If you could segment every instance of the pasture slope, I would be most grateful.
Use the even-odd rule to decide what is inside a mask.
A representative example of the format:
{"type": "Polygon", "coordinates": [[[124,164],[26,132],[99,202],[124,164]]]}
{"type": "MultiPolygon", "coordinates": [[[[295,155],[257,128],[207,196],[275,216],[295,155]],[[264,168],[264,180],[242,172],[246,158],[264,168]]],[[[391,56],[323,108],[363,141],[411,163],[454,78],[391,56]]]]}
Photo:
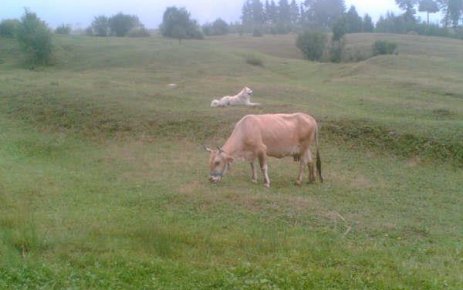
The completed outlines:
{"type": "Polygon", "coordinates": [[[402,289],[463,289],[463,82],[463,41],[410,36],[358,34],[349,36],[347,46],[353,57],[364,54],[376,38],[394,41],[399,45],[399,55],[375,57],[356,63],[323,64],[304,61],[294,46],[294,36],[267,36],[260,38],[231,36],[181,42],[155,37],[140,39],[57,37],[55,66],[33,70],[24,69],[17,46],[12,40],[0,39],[0,289],[402,289]],[[308,112],[321,122],[321,146],[325,183],[297,187],[294,183],[298,166],[289,159],[270,160],[271,189],[250,183],[248,164],[237,162],[221,184],[212,185],[207,182],[207,155],[201,144],[215,146],[223,144],[235,122],[247,113],[289,112],[308,112]],[[239,91],[245,85],[255,91],[253,101],[265,104],[258,108],[209,109],[210,99],[239,91]],[[261,61],[262,66],[253,66],[244,61],[250,56],[261,61]]]}

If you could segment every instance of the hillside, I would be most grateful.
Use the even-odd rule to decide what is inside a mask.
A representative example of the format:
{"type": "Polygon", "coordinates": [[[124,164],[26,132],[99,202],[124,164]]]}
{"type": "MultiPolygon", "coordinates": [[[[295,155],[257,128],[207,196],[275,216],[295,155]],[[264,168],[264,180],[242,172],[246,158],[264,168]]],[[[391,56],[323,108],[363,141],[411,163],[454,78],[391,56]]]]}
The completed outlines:
{"type": "MultiPolygon", "coordinates": [[[[212,98],[237,92],[245,85],[254,89],[256,99],[265,105],[258,110],[263,112],[308,111],[326,124],[325,128],[345,139],[353,135],[364,134],[363,138],[369,138],[366,143],[377,143],[381,149],[388,149],[405,157],[416,155],[426,159],[455,159],[456,164],[463,164],[462,142],[463,138],[462,122],[463,116],[462,96],[463,85],[459,80],[463,75],[462,42],[457,40],[411,36],[360,34],[348,37],[347,49],[352,54],[365,52],[377,38],[393,41],[399,44],[399,56],[379,56],[355,63],[335,64],[311,63],[295,57],[294,36],[268,36],[261,38],[231,36],[227,38],[219,37],[204,41],[193,41],[180,45],[174,41],[155,37],[147,39],[105,39],[78,37],[57,39],[56,65],[38,73],[21,70],[16,56],[10,60],[15,63],[18,74],[4,78],[4,92],[13,91],[13,97],[4,99],[10,108],[9,113],[21,118],[23,114],[46,127],[71,127],[80,132],[96,129],[102,121],[106,127],[119,126],[113,124],[124,123],[123,133],[130,131],[146,134],[155,134],[165,120],[178,119],[178,111],[185,112],[181,119],[203,129],[201,138],[218,135],[214,124],[235,122],[243,114],[254,110],[236,109],[224,119],[221,113],[212,111],[207,106],[212,98]],[[63,100],[72,112],[79,112],[86,120],[71,120],[60,112],[63,100]],[[262,67],[249,65],[245,61],[250,54],[264,62],[262,67]],[[169,89],[169,83],[178,83],[178,90],[169,89]],[[202,120],[216,118],[206,126],[202,120]],[[97,120],[86,118],[89,114],[97,120]],[[87,111],[90,106],[95,112],[87,111]],[[44,105],[36,106],[35,101],[44,105]]],[[[7,57],[5,67],[12,65],[7,57]]],[[[11,55],[18,55],[10,47],[11,55]]]]}
{"type": "Polygon", "coordinates": [[[260,38],[230,36],[183,42],[155,37],[137,39],[72,36],[55,38],[56,53],[53,67],[25,69],[16,42],[0,38],[0,267],[0,288],[153,289],[442,289],[463,288],[462,240],[463,90],[463,41],[406,35],[349,34],[347,45],[352,53],[364,53],[377,38],[398,42],[399,55],[373,57],[359,62],[336,64],[307,62],[294,47],[294,36],[267,36],[260,38]],[[321,147],[325,184],[294,186],[297,167],[290,159],[270,160],[271,190],[250,182],[249,164],[237,162],[221,184],[213,185],[208,182],[207,154],[201,145],[221,146],[237,121],[246,114],[305,111],[315,116],[321,125],[321,147]],[[209,107],[211,99],[238,92],[244,85],[254,89],[253,101],[264,104],[255,108],[240,107],[213,109],[209,107]],[[251,56],[261,61],[262,66],[249,65],[246,61],[251,56]]]}

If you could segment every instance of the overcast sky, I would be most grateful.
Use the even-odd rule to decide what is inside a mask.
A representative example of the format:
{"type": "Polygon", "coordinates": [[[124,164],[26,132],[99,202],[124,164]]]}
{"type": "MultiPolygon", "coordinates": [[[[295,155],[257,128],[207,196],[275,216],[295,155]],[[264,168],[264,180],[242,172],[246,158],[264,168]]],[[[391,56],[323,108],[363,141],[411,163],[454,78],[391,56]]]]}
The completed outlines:
{"type": "MultiPolygon", "coordinates": [[[[51,27],[55,27],[64,24],[70,24],[75,28],[85,28],[89,26],[95,16],[103,15],[111,16],[119,12],[132,15],[137,15],[143,24],[148,28],[157,28],[162,20],[162,16],[166,8],[171,6],[184,7],[191,13],[192,18],[203,24],[207,22],[211,22],[220,17],[228,22],[240,21],[241,9],[245,0],[129,0],[17,0],[0,0],[0,19],[19,18],[23,15],[25,7],[34,12],[51,27]]],[[[385,15],[388,10],[398,14],[400,11],[396,5],[394,0],[345,0],[347,8],[354,4],[357,9],[358,13],[362,16],[367,13],[376,21],[380,15],[385,15]]]]}

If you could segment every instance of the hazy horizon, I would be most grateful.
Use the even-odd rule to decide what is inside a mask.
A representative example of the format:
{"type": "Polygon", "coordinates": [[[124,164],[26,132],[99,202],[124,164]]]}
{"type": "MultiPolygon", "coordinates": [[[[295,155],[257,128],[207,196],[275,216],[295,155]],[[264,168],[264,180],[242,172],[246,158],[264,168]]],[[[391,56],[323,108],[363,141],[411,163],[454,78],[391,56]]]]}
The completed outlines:
{"type": "MultiPolygon", "coordinates": [[[[111,16],[120,12],[131,15],[136,15],[145,26],[150,29],[157,28],[162,21],[162,16],[166,8],[171,6],[184,7],[191,13],[191,17],[196,20],[201,24],[211,22],[220,17],[228,23],[240,21],[241,9],[245,0],[197,0],[193,1],[183,0],[158,0],[154,2],[147,0],[133,0],[129,2],[120,0],[102,0],[98,1],[90,0],[71,1],[67,0],[24,0],[20,1],[14,0],[1,0],[4,2],[0,11],[0,20],[14,18],[19,19],[24,13],[25,8],[29,9],[34,12],[51,27],[56,27],[63,24],[70,25],[75,29],[83,29],[89,26],[95,17],[100,15],[111,16]]],[[[377,0],[372,3],[372,1],[358,0],[345,0],[347,10],[351,5],[355,6],[360,16],[368,14],[372,17],[375,23],[381,15],[385,15],[389,11],[398,14],[401,12],[394,0],[377,0]]],[[[424,20],[425,14],[419,14],[424,20]]],[[[304,1],[296,1],[300,3],[304,1]]]]}

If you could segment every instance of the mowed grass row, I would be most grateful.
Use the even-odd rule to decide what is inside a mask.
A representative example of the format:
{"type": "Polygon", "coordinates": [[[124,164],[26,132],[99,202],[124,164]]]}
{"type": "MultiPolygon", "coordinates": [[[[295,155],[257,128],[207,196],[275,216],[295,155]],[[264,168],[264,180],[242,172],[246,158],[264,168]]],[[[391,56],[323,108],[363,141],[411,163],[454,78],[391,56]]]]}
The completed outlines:
{"type": "MultiPolygon", "coordinates": [[[[387,73],[381,65],[384,61],[407,72],[410,81],[417,70],[431,80],[423,71],[386,57],[375,58],[358,64],[315,64],[259,49],[259,40],[251,39],[254,49],[224,47],[221,39],[183,43],[155,38],[139,40],[127,39],[99,39],[80,37],[57,39],[62,50],[55,66],[38,71],[23,70],[14,56],[14,44],[10,42],[11,52],[0,55],[4,61],[0,70],[1,101],[0,190],[0,288],[169,288],[174,289],[221,288],[285,288],[458,289],[462,287],[462,171],[451,161],[441,157],[435,162],[427,155],[399,154],[378,140],[376,130],[458,143],[461,132],[461,100],[458,96],[459,85],[447,73],[453,61],[442,56],[438,59],[449,66],[441,71],[442,80],[435,83],[435,96],[418,85],[402,85],[400,76],[387,73]],[[271,190],[250,183],[248,164],[237,163],[221,185],[207,183],[207,154],[200,145],[222,145],[238,118],[248,113],[303,111],[313,113],[322,123],[322,156],[326,183],[298,187],[294,185],[297,165],[290,160],[270,160],[271,190]],[[212,98],[237,91],[245,84],[255,90],[254,100],[265,104],[260,109],[233,108],[213,110],[208,107],[212,98]],[[264,67],[251,66],[244,61],[250,53],[263,60],[264,67]],[[375,133],[365,141],[358,133],[375,133]],[[371,68],[375,73],[354,73],[371,68]],[[437,118],[427,114],[440,109],[437,118]],[[413,110],[400,110],[407,103],[413,110]],[[168,83],[177,83],[176,89],[169,88],[168,83]]],[[[426,67],[428,57],[422,57],[419,63],[426,67]]],[[[463,74],[457,67],[452,73],[463,74]]]]}

